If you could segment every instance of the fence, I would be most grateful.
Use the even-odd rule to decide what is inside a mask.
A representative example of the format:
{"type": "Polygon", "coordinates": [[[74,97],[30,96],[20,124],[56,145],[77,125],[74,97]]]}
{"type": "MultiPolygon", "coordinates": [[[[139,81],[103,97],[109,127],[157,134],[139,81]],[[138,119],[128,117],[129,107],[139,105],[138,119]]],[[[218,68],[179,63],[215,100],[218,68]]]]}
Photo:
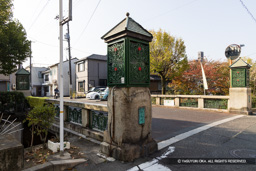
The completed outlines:
{"type": "MultiPolygon", "coordinates": [[[[197,95],[151,95],[152,103],[153,104],[160,105],[164,105],[165,100],[170,100],[174,102],[169,104],[171,105],[169,106],[182,107],[196,108],[203,109],[211,109],[228,110],[229,106],[229,96],[211,96],[201,95],[203,96],[197,95]]],[[[256,98],[255,101],[256,103],[256,98]]]]}

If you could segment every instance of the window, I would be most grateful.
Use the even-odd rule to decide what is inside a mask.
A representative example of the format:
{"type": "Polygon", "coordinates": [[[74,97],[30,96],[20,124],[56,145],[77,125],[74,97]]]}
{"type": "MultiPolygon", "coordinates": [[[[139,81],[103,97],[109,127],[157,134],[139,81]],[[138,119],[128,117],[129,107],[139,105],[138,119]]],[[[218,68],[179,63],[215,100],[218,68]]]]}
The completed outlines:
{"type": "Polygon", "coordinates": [[[85,70],[84,63],[79,63],[78,66],[78,72],[84,71],[85,70]]]}
{"type": "Polygon", "coordinates": [[[45,81],[49,81],[49,75],[45,75],[45,81]]]}
{"type": "Polygon", "coordinates": [[[38,74],[38,78],[43,78],[41,71],[39,71],[38,74]]]}
{"type": "Polygon", "coordinates": [[[84,87],[85,89],[85,81],[81,81],[83,82],[78,82],[78,92],[84,92],[85,91],[84,87]]]}

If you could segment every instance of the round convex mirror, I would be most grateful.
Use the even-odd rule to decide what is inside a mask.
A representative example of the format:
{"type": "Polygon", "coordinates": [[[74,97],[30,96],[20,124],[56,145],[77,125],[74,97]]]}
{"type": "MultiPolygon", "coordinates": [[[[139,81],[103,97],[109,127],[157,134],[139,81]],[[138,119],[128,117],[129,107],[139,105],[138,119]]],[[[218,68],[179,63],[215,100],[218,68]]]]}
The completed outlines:
{"type": "Polygon", "coordinates": [[[241,47],[239,45],[235,44],[232,44],[228,46],[225,51],[225,56],[230,59],[233,60],[234,60],[240,56],[241,51],[241,47]]]}

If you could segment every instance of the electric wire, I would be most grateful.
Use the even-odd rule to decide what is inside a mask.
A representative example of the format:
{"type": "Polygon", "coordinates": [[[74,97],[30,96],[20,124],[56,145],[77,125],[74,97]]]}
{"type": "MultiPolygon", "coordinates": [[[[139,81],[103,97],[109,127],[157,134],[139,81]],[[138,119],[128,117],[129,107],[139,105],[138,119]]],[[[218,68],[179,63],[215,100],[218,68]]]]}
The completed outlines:
{"type": "Polygon", "coordinates": [[[30,30],[33,26],[39,17],[45,9],[48,4],[49,4],[50,0],[48,0],[46,3],[37,16],[33,21],[28,30],[29,32],[30,30]]]}
{"type": "Polygon", "coordinates": [[[87,23],[82,32],[78,38],[78,39],[74,45],[76,45],[78,41],[79,41],[87,27],[88,27],[89,24],[97,9],[101,1],[102,0],[99,0],[97,5],[94,10],[90,18],[87,23]]]}
{"type": "Polygon", "coordinates": [[[256,19],[253,15],[249,10],[242,0],[240,0],[240,1],[242,5],[246,10],[249,15],[251,16],[255,23],[256,23],[256,19]]]}

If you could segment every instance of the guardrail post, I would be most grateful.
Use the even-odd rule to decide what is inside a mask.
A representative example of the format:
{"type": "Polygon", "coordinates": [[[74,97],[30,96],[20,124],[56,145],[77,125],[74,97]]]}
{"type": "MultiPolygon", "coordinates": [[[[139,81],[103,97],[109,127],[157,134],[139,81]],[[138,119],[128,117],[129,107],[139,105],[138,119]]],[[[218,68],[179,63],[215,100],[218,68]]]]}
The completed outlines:
{"type": "Polygon", "coordinates": [[[198,98],[198,108],[203,109],[204,107],[204,98],[198,98]]]}
{"type": "Polygon", "coordinates": [[[86,109],[83,108],[82,111],[82,126],[84,127],[88,127],[89,125],[89,113],[90,111],[86,109]]]}
{"type": "Polygon", "coordinates": [[[160,98],[161,97],[156,97],[156,105],[160,105],[160,100],[161,102],[160,98]]]}
{"type": "Polygon", "coordinates": [[[179,107],[180,105],[180,98],[179,97],[175,97],[175,107],[179,107]]]}

